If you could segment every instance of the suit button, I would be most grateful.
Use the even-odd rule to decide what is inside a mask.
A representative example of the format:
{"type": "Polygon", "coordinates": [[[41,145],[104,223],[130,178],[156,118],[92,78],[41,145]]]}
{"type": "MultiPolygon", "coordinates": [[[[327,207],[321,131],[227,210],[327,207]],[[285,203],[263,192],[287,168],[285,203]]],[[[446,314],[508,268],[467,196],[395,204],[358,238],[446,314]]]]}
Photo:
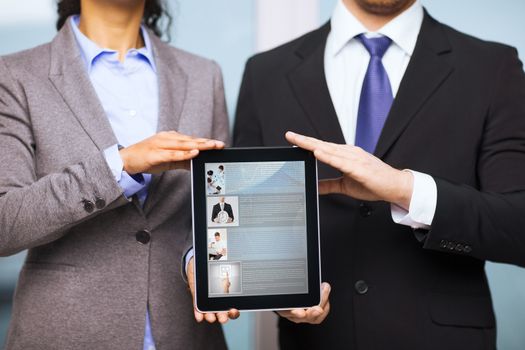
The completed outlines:
{"type": "Polygon", "coordinates": [[[100,210],[101,209],[105,208],[106,204],[105,200],[99,197],[96,197],[95,200],[95,204],[96,208],[100,210]]]}
{"type": "Polygon", "coordinates": [[[464,252],[468,254],[469,253],[472,251],[472,247],[468,245],[465,245],[463,249],[464,252]]]}
{"type": "Polygon", "coordinates": [[[142,231],[138,231],[135,236],[137,241],[140,243],[145,245],[149,243],[150,239],[150,232],[146,230],[140,230],[142,231]]]}
{"type": "Polygon", "coordinates": [[[462,252],[464,250],[464,246],[463,245],[458,243],[455,248],[456,251],[458,252],[462,252]]]}
{"type": "Polygon", "coordinates": [[[359,208],[360,214],[363,217],[367,217],[371,216],[372,212],[372,210],[369,206],[364,203],[361,203],[359,208]]]}
{"type": "Polygon", "coordinates": [[[445,240],[441,240],[439,245],[440,247],[441,248],[446,249],[448,243],[449,242],[445,240]]]}
{"type": "Polygon", "coordinates": [[[362,280],[360,280],[355,283],[355,289],[358,294],[363,295],[367,293],[368,291],[368,286],[366,282],[362,280]]]}
{"type": "Polygon", "coordinates": [[[88,200],[84,200],[83,202],[84,206],[84,210],[89,213],[92,213],[94,211],[95,207],[94,203],[88,200]]]}
{"type": "Polygon", "coordinates": [[[454,250],[456,246],[457,245],[453,242],[448,242],[447,247],[449,250],[454,250]]]}

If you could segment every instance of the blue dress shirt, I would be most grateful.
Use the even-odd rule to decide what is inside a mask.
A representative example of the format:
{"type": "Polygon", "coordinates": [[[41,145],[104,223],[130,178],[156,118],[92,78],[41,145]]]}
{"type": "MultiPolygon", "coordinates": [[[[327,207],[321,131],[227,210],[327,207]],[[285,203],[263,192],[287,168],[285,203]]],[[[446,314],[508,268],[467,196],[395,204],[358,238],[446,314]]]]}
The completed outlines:
{"type": "MultiPolygon", "coordinates": [[[[147,31],[141,27],[142,36],[146,47],[138,49],[129,49],[123,62],[118,61],[118,51],[100,48],[78,29],[79,15],[71,18],[71,25],[90,79],[107,116],[119,144],[125,147],[139,142],[155,134],[157,130],[158,118],[158,89],[157,74],[150,41],[147,31]]],[[[146,200],[151,179],[151,174],[143,174],[144,181],[138,182],[123,170],[123,162],[120,156],[117,143],[104,151],[106,160],[116,180],[123,190],[125,196],[129,198],[136,194],[142,206],[146,200]]],[[[144,350],[154,350],[155,347],[151,331],[149,312],[146,309],[145,327],[144,350]]]]}

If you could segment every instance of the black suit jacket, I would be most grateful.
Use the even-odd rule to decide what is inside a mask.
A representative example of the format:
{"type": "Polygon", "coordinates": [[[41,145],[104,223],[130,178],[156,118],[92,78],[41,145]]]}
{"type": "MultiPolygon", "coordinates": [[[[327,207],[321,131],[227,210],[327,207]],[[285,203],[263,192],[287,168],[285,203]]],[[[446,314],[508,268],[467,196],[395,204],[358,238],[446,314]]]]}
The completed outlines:
{"type": "MultiPolygon", "coordinates": [[[[408,168],[432,175],[437,183],[438,193],[437,208],[430,232],[413,232],[411,228],[393,223],[389,204],[381,202],[365,202],[338,195],[324,196],[320,198],[320,213],[323,280],[332,283],[331,313],[322,325],[296,325],[284,319],[280,319],[280,342],[283,349],[487,349],[495,347],[495,322],[490,292],[484,270],[484,260],[490,260],[525,265],[525,145],[525,76],[515,49],[500,44],[485,42],[465,35],[437,22],[426,14],[416,46],[374,154],[398,169],[408,168]]],[[[239,98],[234,133],[234,146],[268,146],[287,145],[284,134],[288,129],[337,143],[345,143],[329,94],[324,73],[324,48],[330,28],[329,24],[277,49],[253,57],[247,63],[239,98]]],[[[341,175],[327,166],[319,165],[320,178],[336,177],[341,175]]]]}
{"type": "MultiPolygon", "coordinates": [[[[212,213],[211,220],[213,221],[217,216],[221,210],[220,205],[219,203],[218,203],[214,205],[212,209],[212,213]]],[[[232,208],[230,204],[226,203],[224,203],[224,210],[232,220],[234,220],[234,216],[232,208]]]]}

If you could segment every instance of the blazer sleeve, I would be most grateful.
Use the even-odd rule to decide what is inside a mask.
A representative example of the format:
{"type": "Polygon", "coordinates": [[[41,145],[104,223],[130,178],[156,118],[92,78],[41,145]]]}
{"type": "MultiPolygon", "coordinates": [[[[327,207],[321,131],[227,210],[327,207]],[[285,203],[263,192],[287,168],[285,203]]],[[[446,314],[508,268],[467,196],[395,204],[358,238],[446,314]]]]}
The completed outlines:
{"type": "MultiPolygon", "coordinates": [[[[22,85],[14,78],[4,60],[0,57],[0,240],[0,256],[8,256],[23,250],[48,243],[58,239],[67,233],[68,229],[106,210],[128,202],[123,195],[110,170],[102,152],[86,154],[84,160],[55,173],[37,179],[35,163],[38,146],[33,136],[30,112],[22,85]],[[99,209],[94,203],[99,198],[108,204],[99,209]]],[[[98,200],[99,208],[103,201],[98,200]]]]}
{"type": "Polygon", "coordinates": [[[239,94],[236,112],[233,135],[233,145],[236,147],[244,147],[248,146],[252,147],[257,145],[262,146],[263,144],[262,130],[259,116],[257,111],[256,102],[254,97],[255,93],[252,84],[252,58],[247,63],[245,69],[239,94]]]}
{"type": "Polygon", "coordinates": [[[467,255],[482,259],[525,266],[525,73],[515,50],[508,48],[503,54],[493,86],[492,96],[477,160],[478,189],[452,183],[443,179],[435,178],[438,191],[437,207],[431,228],[424,243],[425,248],[467,255]]]}

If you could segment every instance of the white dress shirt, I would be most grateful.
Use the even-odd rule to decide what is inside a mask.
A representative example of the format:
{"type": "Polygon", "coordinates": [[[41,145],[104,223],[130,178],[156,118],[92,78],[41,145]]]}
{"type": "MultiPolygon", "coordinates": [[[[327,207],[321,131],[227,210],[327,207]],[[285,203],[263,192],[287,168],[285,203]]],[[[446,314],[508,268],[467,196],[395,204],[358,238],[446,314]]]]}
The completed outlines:
{"type": "MultiPolygon", "coordinates": [[[[388,36],[393,42],[383,56],[382,61],[389,78],[394,99],[396,95],[414,50],[424,16],[423,7],[418,0],[409,8],[388,23],[376,32],[371,32],[347,9],[342,0],[337,3],[331,21],[331,31],[327,39],[325,54],[325,74],[330,94],[346,143],[351,145],[355,142],[357,119],[361,90],[370,59],[370,55],[364,46],[355,37],[363,33],[368,37],[388,36]]],[[[416,228],[430,228],[435,211],[437,200],[437,188],[435,182],[431,176],[417,172],[411,171],[414,176],[414,185],[409,212],[395,205],[391,206],[392,217],[395,222],[416,228]]]]}

